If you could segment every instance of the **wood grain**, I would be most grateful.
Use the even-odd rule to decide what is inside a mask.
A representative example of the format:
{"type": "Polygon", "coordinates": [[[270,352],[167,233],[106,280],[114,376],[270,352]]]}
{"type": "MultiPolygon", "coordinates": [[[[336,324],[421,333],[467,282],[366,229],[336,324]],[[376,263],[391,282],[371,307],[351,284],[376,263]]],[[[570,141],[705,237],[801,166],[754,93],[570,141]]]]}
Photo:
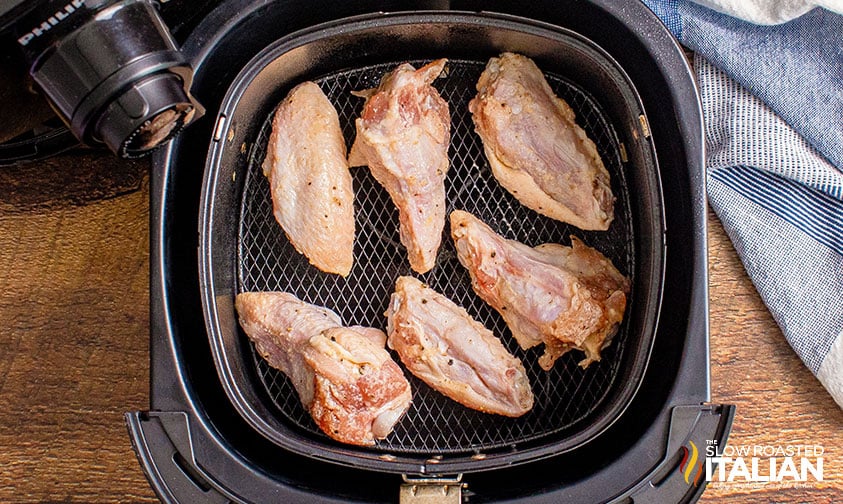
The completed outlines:
{"type": "Polygon", "coordinates": [[[131,502],[156,500],[132,451],[123,420],[124,411],[148,408],[148,246],[148,189],[144,175],[147,164],[125,163],[116,171],[107,170],[115,164],[98,153],[66,156],[40,166],[1,168],[5,181],[0,198],[0,341],[0,502],[131,502]],[[48,178],[73,180],[67,183],[43,183],[48,178]],[[133,166],[138,176],[127,182],[133,166]]]}
{"type": "MultiPolygon", "coordinates": [[[[156,501],[133,454],[122,416],[125,411],[148,408],[148,211],[149,186],[143,163],[114,163],[108,155],[89,153],[64,156],[48,164],[9,171],[0,167],[0,330],[0,502],[152,502],[156,501]]],[[[843,501],[843,414],[790,348],[749,281],[736,254],[718,221],[712,214],[710,229],[712,401],[738,405],[730,443],[753,445],[820,444],[825,448],[824,481],[801,488],[764,487],[748,488],[731,483],[711,484],[701,502],[758,503],[827,503],[843,501]]]]}
{"type": "MultiPolygon", "coordinates": [[[[742,485],[728,482],[711,484],[701,502],[741,502],[814,503],[843,501],[843,412],[790,347],[747,276],[739,258],[716,216],[709,211],[709,261],[712,399],[716,402],[733,404],[737,407],[729,444],[751,446],[821,445],[824,449],[824,482],[810,482],[803,488],[784,488],[779,484],[742,485]]],[[[766,456],[761,464],[769,463],[766,456]]]]}

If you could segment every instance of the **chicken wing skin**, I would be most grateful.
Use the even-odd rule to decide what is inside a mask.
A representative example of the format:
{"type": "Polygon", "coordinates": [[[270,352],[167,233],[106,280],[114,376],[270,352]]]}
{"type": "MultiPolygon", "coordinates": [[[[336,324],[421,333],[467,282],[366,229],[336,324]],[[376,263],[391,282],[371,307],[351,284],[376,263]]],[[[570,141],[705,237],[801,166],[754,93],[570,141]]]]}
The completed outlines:
{"type": "Polygon", "coordinates": [[[368,165],[374,178],[387,190],[399,213],[400,242],[406,247],[412,269],[422,274],[433,268],[441,241],[445,220],[445,176],[449,167],[448,152],[450,137],[450,116],[448,104],[430,84],[441,74],[447,60],[439,59],[417,70],[405,62],[384,77],[378,88],[358,93],[367,98],[360,118],[356,120],[357,135],[349,156],[349,165],[354,166],[368,165]]]}
{"type": "Polygon", "coordinates": [[[352,268],[355,227],[353,208],[354,196],[351,177],[346,158],[346,148],[336,110],[316,83],[305,82],[295,87],[280,104],[274,116],[266,157],[263,163],[263,171],[269,180],[275,217],[298,252],[304,254],[313,265],[323,271],[347,276],[352,268]]]}
{"type": "Polygon", "coordinates": [[[613,218],[614,199],[610,186],[610,177],[593,142],[575,122],[575,114],[569,105],[554,94],[540,70],[530,58],[512,53],[504,53],[499,57],[491,58],[477,84],[478,94],[469,104],[476,130],[483,141],[484,150],[496,179],[524,205],[541,214],[587,230],[607,230],[613,218]]]}
{"type": "Polygon", "coordinates": [[[585,352],[585,359],[579,363],[583,368],[600,359],[600,351],[609,345],[623,318],[630,281],[616,269],[609,259],[572,236],[572,247],[549,243],[532,248],[517,241],[505,239],[470,213],[457,210],[450,214],[451,231],[460,261],[469,271],[474,291],[485,301],[500,313],[522,348],[527,349],[545,342],[545,353],[539,360],[540,367],[549,370],[557,358],[573,348],[585,352]]]}
{"type": "Polygon", "coordinates": [[[409,371],[446,396],[472,409],[513,417],[521,416],[532,408],[533,396],[525,370],[520,360],[509,353],[498,338],[480,323],[475,320],[462,308],[413,277],[402,276],[398,280],[387,311],[389,347],[396,351],[409,371]]]}
{"type": "Polygon", "coordinates": [[[409,407],[411,400],[410,386],[398,365],[393,361],[384,347],[386,335],[378,329],[359,327],[343,327],[339,316],[330,310],[303,302],[292,294],[281,292],[247,292],[238,295],[235,302],[241,327],[256,346],[261,356],[291,379],[303,404],[323,432],[337,441],[357,445],[373,445],[375,440],[385,438],[409,407]]]}

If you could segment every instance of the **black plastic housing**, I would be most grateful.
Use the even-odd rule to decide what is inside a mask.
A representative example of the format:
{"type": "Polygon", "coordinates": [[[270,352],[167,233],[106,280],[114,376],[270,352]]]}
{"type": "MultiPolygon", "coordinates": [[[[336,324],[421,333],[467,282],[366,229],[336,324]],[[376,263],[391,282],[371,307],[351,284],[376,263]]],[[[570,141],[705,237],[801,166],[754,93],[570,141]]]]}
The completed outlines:
{"type": "Polygon", "coordinates": [[[200,110],[188,95],[192,73],[179,52],[169,32],[152,4],[145,0],[128,0],[116,3],[96,12],[90,20],[57,41],[36,59],[31,69],[32,78],[50,98],[55,108],[68,122],[70,128],[82,141],[92,144],[101,142],[123,157],[136,157],[149,151],[179,131],[200,110]]]}
{"type": "MultiPolygon", "coordinates": [[[[42,0],[5,7],[1,20],[2,43],[9,51],[22,52],[22,61],[35,85],[49,100],[52,107],[78,139],[90,145],[103,144],[122,157],[136,157],[147,153],[179,132],[181,128],[203,113],[203,109],[190,94],[192,70],[178,49],[153,0],[42,0]]],[[[30,148],[25,142],[18,151],[12,151],[12,158],[23,157],[30,148]]],[[[52,145],[45,137],[43,145],[36,145],[37,150],[48,151],[52,145]]],[[[21,83],[6,82],[3,86],[20,91],[21,83]]]]}
{"type": "MultiPolygon", "coordinates": [[[[460,473],[513,465],[579,448],[614,422],[628,406],[646,369],[661,305],[664,244],[664,214],[659,173],[652,144],[641,123],[647,119],[635,90],[617,63],[590,41],[567,30],[512,16],[454,11],[433,12],[363,16],[293,33],[266,48],[235,80],[223,102],[205,172],[200,228],[200,264],[203,305],[216,366],[227,394],[242,417],[267,438],[289,450],[353,466],[399,473],[460,473]],[[455,60],[472,60],[479,64],[507,49],[536,59],[543,71],[566,76],[605,107],[606,118],[625,147],[627,161],[620,170],[626,182],[616,182],[630,199],[632,222],[621,222],[627,210],[615,209],[617,225],[629,225],[633,250],[630,275],[635,279],[623,348],[618,356],[619,368],[605,392],[595,397],[592,412],[561,431],[549,425],[539,430],[537,439],[522,442],[517,435],[495,451],[474,446],[462,446],[463,454],[388,452],[355,448],[327,442],[323,437],[302,434],[282,418],[259,392],[263,387],[255,375],[249,343],[238,329],[234,305],[237,283],[238,248],[243,239],[244,217],[240,210],[248,167],[261,162],[254,150],[241,148],[256,144],[263,121],[296,83],[338,70],[355,69],[383,62],[445,57],[455,60]]],[[[473,126],[452,125],[452,148],[459,157],[471,142],[458,139],[463,134],[473,139],[473,126]]],[[[371,299],[353,298],[343,302],[378,306],[387,299],[391,290],[371,299]]],[[[572,362],[571,388],[582,387],[582,371],[572,362]]],[[[364,230],[357,232],[357,254],[364,254],[364,230]]],[[[389,276],[390,265],[381,265],[375,274],[389,276]]],[[[430,415],[426,421],[449,423],[430,415]]],[[[381,323],[380,317],[368,321],[369,326],[381,323]]],[[[318,290],[316,278],[307,290],[318,290]]],[[[366,309],[349,310],[352,317],[366,309]]],[[[468,167],[451,166],[454,173],[468,167]]],[[[354,274],[343,283],[354,283],[354,274]]],[[[453,299],[464,306],[468,300],[453,299]]],[[[436,267],[448,270],[447,262],[436,267]]],[[[463,85],[473,90],[473,81],[463,85]]],[[[285,291],[299,286],[287,285],[285,291]]]]}
{"type": "MultiPolygon", "coordinates": [[[[0,0],[0,96],[8,104],[0,112],[0,166],[45,158],[79,145],[82,132],[72,132],[55,117],[46,96],[38,91],[29,73],[33,63],[50,54],[63,38],[93,19],[97,12],[117,2],[113,0],[0,0]]],[[[166,2],[143,2],[155,6],[177,44],[164,44],[173,72],[158,68],[156,77],[137,84],[130,83],[133,88],[129,93],[149,96],[151,115],[165,107],[151,102],[177,104],[175,108],[185,110],[185,103],[189,102],[195,107],[194,118],[202,114],[194,100],[183,101],[185,97],[190,98],[189,89],[192,74],[184,58],[172,54],[173,47],[178,46],[190,31],[220,0],[170,0],[166,2]],[[174,89],[174,84],[178,84],[182,91],[174,89]]],[[[119,144],[137,129],[137,124],[116,124],[106,128],[109,120],[126,121],[126,117],[120,118],[119,98],[110,105],[109,117],[99,126],[104,132],[103,137],[109,137],[106,143],[114,150],[121,151],[119,144]]],[[[136,29],[143,33],[142,45],[160,48],[159,34],[154,31],[161,28],[160,20],[146,20],[139,16],[140,25],[135,27],[120,25],[116,45],[125,45],[130,31],[136,29]]],[[[150,59],[142,65],[135,65],[134,76],[142,79],[148,75],[150,59]]],[[[100,56],[107,56],[112,43],[95,48],[100,56]]],[[[131,156],[142,154],[138,148],[128,144],[125,154],[131,156]]],[[[61,86],[66,76],[72,80],[73,74],[57,76],[53,85],[61,86]]],[[[73,95],[81,92],[77,84],[76,89],[58,92],[73,95]]],[[[86,141],[94,147],[102,144],[90,137],[86,141]]],[[[71,116],[66,114],[63,118],[68,123],[71,116]]],[[[181,122],[187,123],[189,118],[186,114],[181,122]]],[[[179,122],[170,121],[170,125],[179,126],[179,122]]],[[[132,139],[137,145],[139,138],[135,135],[132,139]]],[[[162,136],[168,130],[158,129],[162,136]]],[[[75,67],[74,72],[87,71],[75,67]]],[[[132,101],[129,96],[122,101],[132,101]]]]}
{"type": "MultiPolygon", "coordinates": [[[[151,412],[126,415],[138,457],[158,495],[166,502],[394,502],[401,479],[398,475],[340,466],[280,449],[255,431],[228,401],[216,371],[202,314],[198,260],[199,201],[204,160],[215,125],[207,117],[215,117],[228,86],[251,57],[284,34],[339,17],[370,12],[433,7],[383,2],[287,2],[268,5],[261,1],[232,0],[221,5],[197,27],[183,48],[196,69],[195,94],[209,107],[209,114],[153,158],[151,231],[151,412]]],[[[685,484],[678,470],[683,445],[715,440],[724,445],[734,408],[704,404],[709,400],[705,197],[701,116],[696,91],[681,49],[654,15],[640,3],[596,0],[589,2],[452,2],[450,7],[474,11],[484,10],[524,16],[570,29],[594,41],[620,63],[639,92],[657,154],[665,197],[663,306],[648,365],[635,398],[616,422],[594,439],[573,451],[520,466],[464,475],[470,502],[693,502],[705,487],[685,484]]]]}

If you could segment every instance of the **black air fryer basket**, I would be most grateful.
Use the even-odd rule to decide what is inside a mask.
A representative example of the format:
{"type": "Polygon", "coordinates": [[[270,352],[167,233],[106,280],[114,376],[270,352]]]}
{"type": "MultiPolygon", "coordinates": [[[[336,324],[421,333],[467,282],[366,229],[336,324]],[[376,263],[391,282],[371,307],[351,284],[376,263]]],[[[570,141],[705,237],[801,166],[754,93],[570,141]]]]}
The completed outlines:
{"type": "Polygon", "coordinates": [[[193,502],[195,498],[261,502],[322,499],[369,502],[396,501],[399,486],[415,491],[463,488],[472,503],[499,500],[598,502],[626,499],[665,502],[693,501],[703,489],[677,470],[685,447],[724,442],[733,410],[708,404],[708,379],[706,259],[701,127],[698,99],[680,49],[650,12],[639,3],[552,3],[540,11],[484,3],[484,13],[467,4],[433,11],[364,4],[334,8],[333,16],[293,2],[274,3],[225,1],[196,30],[183,49],[195,58],[197,94],[209,115],[156,157],[153,179],[152,366],[151,412],[127,416],[139,458],[159,495],[166,501],[193,502]],[[376,86],[381,76],[403,61],[420,65],[440,56],[450,59],[443,75],[434,84],[452,108],[451,165],[446,181],[448,209],[470,210],[500,233],[533,246],[546,242],[568,243],[572,234],[604,253],[632,282],[625,320],[601,361],[583,370],[576,351],[564,355],[549,373],[537,367],[538,350],[521,351],[500,317],[475,295],[446,235],[433,270],[419,278],[463,306],[490,329],[525,363],[536,399],[532,412],[515,419],[483,414],[458,405],[409,375],[414,394],[411,409],[388,437],[369,449],[333,442],[316,428],[285,376],[265,363],[239,328],[232,301],[239,291],[283,290],[338,312],[346,323],[385,328],[384,312],[396,277],[411,273],[397,235],[397,216],[389,197],[364,167],[353,169],[357,226],[354,269],[347,279],[319,272],[291,247],[273,216],[268,184],[261,170],[273,110],[290,89],[303,80],[315,80],[337,108],[348,146],[363,102],[349,92],[376,86]],[[556,93],[570,103],[607,166],[616,198],[615,219],[607,232],[585,232],[543,217],[525,208],[494,181],[466,107],[487,59],[507,50],[533,57],[556,93]]]}

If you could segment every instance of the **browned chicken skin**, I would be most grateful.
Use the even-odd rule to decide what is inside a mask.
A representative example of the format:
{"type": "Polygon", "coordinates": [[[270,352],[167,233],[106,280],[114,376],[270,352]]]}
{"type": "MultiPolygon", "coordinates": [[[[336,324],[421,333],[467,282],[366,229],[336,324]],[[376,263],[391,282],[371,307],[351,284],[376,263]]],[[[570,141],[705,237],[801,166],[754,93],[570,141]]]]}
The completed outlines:
{"type": "Polygon", "coordinates": [[[609,176],[593,142],[575,122],[575,113],[565,101],[555,96],[539,68],[528,58],[514,53],[504,53],[499,57],[491,58],[477,84],[478,94],[469,104],[476,130],[480,136],[495,178],[524,205],[543,215],[589,230],[607,230],[613,218],[614,198],[610,189],[609,176]]]}
{"type": "Polygon", "coordinates": [[[460,261],[469,271],[475,292],[502,315],[521,347],[526,349],[545,342],[545,353],[539,360],[541,367],[548,371],[557,358],[572,349],[583,350],[586,358],[579,363],[584,367],[600,359],[600,353],[611,341],[624,315],[629,282],[604,255],[572,236],[572,248],[550,243],[533,248],[516,241],[503,238],[470,213],[458,210],[451,213],[451,231],[460,261]]]}
{"type": "Polygon", "coordinates": [[[285,373],[293,383],[303,404],[322,431],[335,440],[356,445],[373,445],[375,440],[386,437],[409,407],[411,400],[410,386],[399,367],[384,348],[386,337],[381,330],[362,327],[343,327],[338,316],[328,309],[305,303],[291,294],[282,292],[250,292],[237,295],[235,304],[241,326],[269,364],[285,373]]]}
{"type": "Polygon", "coordinates": [[[389,347],[396,351],[408,370],[436,390],[465,406],[485,412],[514,417],[521,416],[532,408],[533,396],[525,370],[520,360],[509,353],[498,338],[480,323],[475,320],[462,308],[413,277],[398,278],[387,312],[389,347]]]}
{"type": "Polygon", "coordinates": [[[407,248],[410,265],[416,272],[423,273],[433,268],[441,241],[445,220],[445,177],[449,166],[448,149],[450,138],[450,115],[448,105],[430,84],[440,75],[446,63],[446,59],[439,59],[417,70],[406,62],[385,76],[378,88],[358,93],[367,97],[361,117],[356,120],[357,136],[349,154],[349,166],[368,165],[374,177],[389,193],[399,212],[400,242],[407,248]]]}

